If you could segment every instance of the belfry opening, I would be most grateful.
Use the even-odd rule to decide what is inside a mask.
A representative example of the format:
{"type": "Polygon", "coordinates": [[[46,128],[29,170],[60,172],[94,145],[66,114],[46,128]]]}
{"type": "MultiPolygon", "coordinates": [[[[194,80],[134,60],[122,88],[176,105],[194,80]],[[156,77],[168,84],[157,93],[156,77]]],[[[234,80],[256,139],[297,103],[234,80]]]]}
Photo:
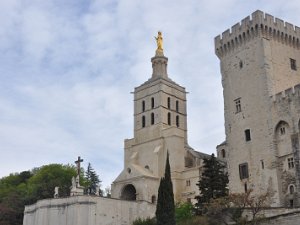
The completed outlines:
{"type": "Polygon", "coordinates": [[[121,199],[126,200],[135,201],[136,199],[136,190],[134,186],[135,185],[130,184],[126,185],[125,185],[122,190],[121,195],[121,199]]]}

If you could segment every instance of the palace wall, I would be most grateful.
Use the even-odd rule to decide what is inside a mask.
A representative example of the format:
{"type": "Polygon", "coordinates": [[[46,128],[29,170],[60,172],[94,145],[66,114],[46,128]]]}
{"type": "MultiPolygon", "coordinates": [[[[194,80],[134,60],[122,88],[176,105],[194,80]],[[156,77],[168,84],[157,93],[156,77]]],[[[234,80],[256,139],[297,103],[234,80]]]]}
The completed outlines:
{"type": "Polygon", "coordinates": [[[92,196],[73,196],[73,197],[54,199],[48,199],[39,201],[35,204],[25,207],[23,225],[131,225],[135,219],[140,218],[154,217],[156,206],[144,201],[128,201],[92,196]]]}

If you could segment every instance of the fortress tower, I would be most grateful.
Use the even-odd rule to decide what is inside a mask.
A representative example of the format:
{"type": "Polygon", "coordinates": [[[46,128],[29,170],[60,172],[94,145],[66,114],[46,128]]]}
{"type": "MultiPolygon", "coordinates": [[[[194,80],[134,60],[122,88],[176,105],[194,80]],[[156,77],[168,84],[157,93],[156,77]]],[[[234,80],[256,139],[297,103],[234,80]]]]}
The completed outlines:
{"type": "Polygon", "coordinates": [[[258,194],[268,191],[274,191],[272,206],[299,206],[300,182],[299,156],[300,82],[300,28],[257,10],[251,17],[247,17],[219,36],[215,37],[215,52],[220,60],[224,100],[224,108],[226,141],[217,147],[218,156],[227,161],[229,176],[229,187],[231,192],[243,192],[252,188],[258,194]]]}
{"type": "Polygon", "coordinates": [[[203,158],[208,155],[194,151],[188,144],[187,135],[186,92],[184,87],[177,84],[168,77],[167,70],[167,66],[168,58],[164,56],[163,51],[159,46],[154,57],[151,59],[153,71],[151,78],[140,86],[135,88],[134,95],[134,138],[125,140],[124,169],[112,184],[112,197],[130,200],[143,200],[154,203],[156,202],[157,194],[160,178],[164,176],[164,172],[167,152],[169,152],[174,194],[175,201],[192,201],[198,193],[198,189],[196,184],[199,180],[199,172],[203,158]]]}

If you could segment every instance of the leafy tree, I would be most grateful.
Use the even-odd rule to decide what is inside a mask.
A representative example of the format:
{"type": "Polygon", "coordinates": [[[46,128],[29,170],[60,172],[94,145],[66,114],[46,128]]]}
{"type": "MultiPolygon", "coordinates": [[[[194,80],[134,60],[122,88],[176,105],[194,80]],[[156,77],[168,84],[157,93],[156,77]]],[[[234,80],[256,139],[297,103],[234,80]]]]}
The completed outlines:
{"type": "Polygon", "coordinates": [[[46,198],[53,198],[55,185],[60,187],[60,196],[68,196],[70,189],[72,176],[75,176],[76,172],[75,167],[56,164],[50,164],[50,165],[39,167],[41,168],[36,168],[31,171],[24,171],[20,173],[11,174],[8,176],[0,179],[0,225],[22,225],[23,219],[24,206],[34,203],[38,200],[46,198]]]}
{"type": "Polygon", "coordinates": [[[28,179],[32,176],[32,173],[28,171],[24,171],[19,174],[18,173],[12,174],[6,177],[0,178],[0,225],[20,225],[23,221],[23,217],[24,205],[27,199],[27,183],[28,179]]]}
{"type": "Polygon", "coordinates": [[[203,168],[204,170],[200,179],[197,185],[199,187],[200,195],[196,197],[197,201],[196,206],[198,210],[198,213],[203,213],[203,211],[205,204],[209,203],[211,199],[214,199],[222,197],[228,195],[228,190],[227,186],[228,182],[228,177],[227,173],[224,173],[225,166],[220,163],[213,154],[212,154],[210,158],[208,158],[204,159],[204,163],[203,168]]]}
{"type": "Polygon", "coordinates": [[[31,197],[30,203],[34,203],[38,200],[48,198],[53,198],[54,189],[57,185],[59,188],[59,196],[63,197],[70,195],[70,189],[72,177],[76,175],[76,169],[74,166],[57,164],[49,164],[51,165],[46,165],[39,168],[33,170],[34,175],[28,180],[28,190],[31,197]]]}
{"type": "Polygon", "coordinates": [[[166,165],[165,170],[165,174],[163,178],[161,178],[160,184],[158,192],[158,196],[156,212],[157,225],[174,225],[176,224],[175,219],[175,208],[174,199],[173,188],[171,178],[171,176],[169,158],[169,154],[167,153],[166,165]]]}
{"type": "Polygon", "coordinates": [[[100,188],[101,179],[100,181],[99,177],[94,170],[91,165],[89,162],[87,170],[85,174],[86,185],[85,185],[87,189],[87,194],[96,195],[94,194],[99,194],[101,196],[104,194],[100,188]],[[97,190],[97,185],[99,188],[99,190],[97,190]],[[99,192],[99,193],[96,192],[100,191],[99,192]]]}

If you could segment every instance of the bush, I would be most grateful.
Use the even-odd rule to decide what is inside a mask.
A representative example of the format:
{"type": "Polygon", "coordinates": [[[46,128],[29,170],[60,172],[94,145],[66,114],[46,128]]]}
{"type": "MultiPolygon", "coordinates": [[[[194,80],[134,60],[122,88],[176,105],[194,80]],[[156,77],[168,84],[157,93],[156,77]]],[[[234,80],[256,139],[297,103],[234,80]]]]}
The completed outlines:
{"type": "Polygon", "coordinates": [[[193,205],[190,203],[184,202],[186,203],[180,203],[176,204],[175,213],[176,222],[185,221],[192,218],[194,209],[193,205]]]}
{"type": "Polygon", "coordinates": [[[134,221],[132,225],[156,225],[156,222],[154,218],[150,219],[151,218],[144,219],[138,218],[138,219],[134,221]]]}
{"type": "Polygon", "coordinates": [[[209,223],[207,217],[203,216],[193,216],[192,218],[185,220],[183,220],[177,223],[177,225],[209,225],[209,223]]]}

